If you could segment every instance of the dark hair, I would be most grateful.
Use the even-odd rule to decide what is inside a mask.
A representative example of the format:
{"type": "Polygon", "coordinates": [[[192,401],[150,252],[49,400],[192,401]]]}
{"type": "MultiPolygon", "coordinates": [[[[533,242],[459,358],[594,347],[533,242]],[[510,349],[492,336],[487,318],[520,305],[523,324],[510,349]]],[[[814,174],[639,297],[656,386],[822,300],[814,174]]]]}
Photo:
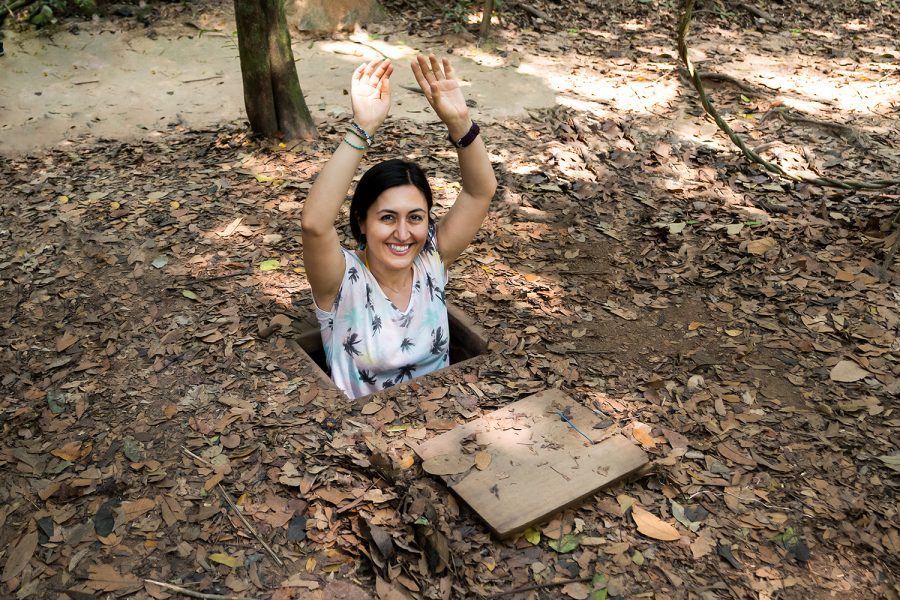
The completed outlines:
{"type": "Polygon", "coordinates": [[[360,228],[360,223],[366,220],[368,209],[386,189],[407,185],[413,185],[422,193],[426,201],[429,219],[433,202],[432,191],[424,172],[417,164],[399,159],[393,159],[376,164],[365,172],[359,182],[353,195],[350,207],[350,226],[353,237],[359,243],[363,238],[360,228]]]}

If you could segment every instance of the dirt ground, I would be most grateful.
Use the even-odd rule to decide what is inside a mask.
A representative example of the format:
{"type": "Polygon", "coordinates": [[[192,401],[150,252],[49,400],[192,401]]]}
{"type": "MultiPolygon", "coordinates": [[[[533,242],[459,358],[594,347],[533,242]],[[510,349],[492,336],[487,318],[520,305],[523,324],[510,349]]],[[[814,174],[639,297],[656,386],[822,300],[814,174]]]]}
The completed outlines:
{"type": "MultiPolygon", "coordinates": [[[[539,2],[504,9],[489,47],[479,49],[456,17],[426,1],[387,2],[391,20],[352,40],[346,34],[296,37],[302,83],[319,124],[320,141],[290,149],[253,140],[240,119],[240,87],[225,6],[160,4],[150,28],[111,18],[51,37],[10,36],[1,66],[0,257],[0,426],[0,551],[2,596],[19,598],[180,597],[185,589],[206,597],[283,598],[897,598],[900,525],[897,510],[900,277],[894,247],[900,188],[856,192],[792,183],[748,162],[703,114],[695,92],[678,74],[672,4],[635,2],[612,8],[577,2],[557,21],[558,4],[539,2]],[[392,388],[365,403],[351,403],[321,381],[295,340],[313,322],[298,233],[305,192],[341,136],[348,117],[338,75],[373,46],[397,58],[423,48],[451,47],[471,88],[501,187],[474,245],[452,267],[448,295],[488,333],[490,352],[462,366],[392,388]],[[558,388],[605,419],[593,436],[622,433],[651,455],[649,467],[510,540],[500,541],[440,480],[424,473],[411,448],[454,426],[546,388],[558,388]]],[[[849,4],[811,0],[788,5],[703,4],[688,40],[699,69],[731,78],[706,77],[713,102],[731,126],[765,157],[795,171],[868,181],[897,177],[900,160],[900,17],[892,2],[849,4]]],[[[432,178],[439,215],[458,191],[458,170],[439,128],[410,94],[392,115],[366,163],[400,155],[420,162],[432,178]]]]}

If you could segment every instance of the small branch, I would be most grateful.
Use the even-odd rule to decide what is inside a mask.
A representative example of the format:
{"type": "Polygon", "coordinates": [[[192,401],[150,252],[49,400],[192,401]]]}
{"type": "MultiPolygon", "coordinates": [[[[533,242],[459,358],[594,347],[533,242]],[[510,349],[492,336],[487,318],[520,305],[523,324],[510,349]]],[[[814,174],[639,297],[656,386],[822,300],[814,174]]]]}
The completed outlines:
{"type": "Polygon", "coordinates": [[[194,459],[210,467],[214,466],[212,463],[188,450],[185,446],[181,446],[182,451],[194,459]]]}
{"type": "Polygon", "coordinates": [[[269,554],[276,563],[280,566],[284,566],[283,562],[274,552],[258,533],[252,525],[234,503],[227,492],[220,483],[216,485],[219,491],[229,506],[237,515],[250,532],[269,554]]]}
{"type": "Polygon", "coordinates": [[[573,583],[584,583],[593,581],[593,576],[589,577],[585,577],[551,582],[534,584],[515,589],[502,592],[495,594],[495,598],[542,589],[563,586],[573,583]]]}
{"type": "Polygon", "coordinates": [[[741,151],[746,158],[769,171],[796,183],[803,183],[825,187],[849,190],[878,190],[900,185],[900,179],[853,180],[837,179],[829,177],[813,177],[786,170],[780,166],[766,160],[747,146],[743,139],[733,130],[713,106],[709,97],[706,93],[700,77],[688,55],[687,36],[693,14],[695,0],[686,0],[681,19],[678,26],[677,41],[677,48],[679,56],[684,65],[691,82],[698,95],[704,110],[715,122],[718,126],[741,151]]]}
{"type": "Polygon", "coordinates": [[[190,83],[206,81],[217,79],[220,79],[224,76],[220,75],[219,75],[208,77],[204,78],[187,80],[182,81],[181,83],[190,83]]]}
{"type": "Polygon", "coordinates": [[[256,599],[246,597],[230,596],[215,594],[198,592],[168,583],[148,579],[144,579],[145,582],[194,598],[197,598],[205,600],[254,600],[256,599]]]}
{"type": "Polygon", "coordinates": [[[99,80],[87,80],[89,81],[85,81],[73,82],[73,85],[80,86],[80,85],[84,85],[98,83],[101,81],[99,80]]]}

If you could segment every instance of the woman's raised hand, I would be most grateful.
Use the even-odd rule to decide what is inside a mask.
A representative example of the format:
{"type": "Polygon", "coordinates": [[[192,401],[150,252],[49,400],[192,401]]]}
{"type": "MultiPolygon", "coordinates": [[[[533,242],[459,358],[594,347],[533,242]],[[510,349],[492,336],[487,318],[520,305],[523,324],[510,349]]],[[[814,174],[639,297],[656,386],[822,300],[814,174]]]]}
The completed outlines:
{"type": "Polygon", "coordinates": [[[351,85],[351,102],[355,121],[372,136],[386,118],[390,109],[390,77],[393,71],[393,66],[388,58],[382,61],[376,60],[360,65],[353,73],[351,85]]]}
{"type": "Polygon", "coordinates": [[[414,75],[427,100],[437,115],[447,127],[452,138],[457,139],[465,135],[471,125],[468,109],[461,87],[455,77],[448,58],[443,58],[441,62],[432,54],[427,58],[420,54],[411,64],[414,75]]]}

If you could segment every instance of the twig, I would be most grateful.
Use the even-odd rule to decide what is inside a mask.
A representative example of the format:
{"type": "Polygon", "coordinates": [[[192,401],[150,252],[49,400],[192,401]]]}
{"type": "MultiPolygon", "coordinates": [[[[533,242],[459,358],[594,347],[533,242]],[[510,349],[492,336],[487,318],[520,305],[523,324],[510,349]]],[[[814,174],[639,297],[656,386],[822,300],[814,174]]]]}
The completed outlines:
{"type": "Polygon", "coordinates": [[[567,585],[571,583],[583,583],[593,581],[593,576],[573,579],[563,580],[558,581],[534,584],[498,593],[493,597],[501,597],[536,590],[567,585]]]}
{"type": "Polygon", "coordinates": [[[742,2],[737,3],[737,7],[743,9],[748,12],[752,15],[758,18],[763,19],[770,21],[776,20],[770,15],[761,9],[753,5],[742,2]]]}
{"type": "Polygon", "coordinates": [[[351,40],[352,42],[363,46],[371,49],[379,53],[383,58],[387,59],[391,58],[382,51],[376,47],[367,43],[354,40],[351,40]]]}
{"type": "Polygon", "coordinates": [[[229,506],[238,516],[242,522],[256,539],[264,548],[279,566],[284,566],[283,562],[274,552],[258,533],[249,521],[244,516],[240,510],[236,506],[220,482],[217,486],[219,491],[229,506]]]}
{"type": "Polygon", "coordinates": [[[840,180],[828,177],[814,177],[787,171],[778,165],[767,161],[747,146],[743,139],[738,136],[712,105],[699,75],[689,57],[686,39],[692,17],[695,0],[685,0],[684,12],[678,27],[677,45],[679,56],[685,66],[691,82],[698,94],[704,110],[715,122],[718,126],[741,151],[746,158],[762,166],[768,171],[795,182],[840,189],[853,190],[877,190],[900,185],[900,179],[854,180],[840,180]]]}
{"type": "Polygon", "coordinates": [[[224,595],[198,592],[185,588],[171,584],[149,579],[144,579],[145,582],[170,590],[177,592],[190,597],[208,600],[256,600],[252,598],[240,596],[228,596],[224,595]]]}
{"type": "Polygon", "coordinates": [[[204,78],[187,80],[182,81],[181,83],[190,83],[206,81],[216,79],[220,79],[224,76],[220,75],[215,75],[217,76],[212,76],[204,78]]]}
{"type": "Polygon", "coordinates": [[[212,463],[190,451],[185,446],[181,446],[182,451],[190,456],[196,460],[210,467],[214,466],[212,463]]]}
{"type": "Polygon", "coordinates": [[[99,80],[87,80],[89,81],[85,81],[73,82],[73,85],[84,85],[98,83],[101,81],[99,80]]]}

